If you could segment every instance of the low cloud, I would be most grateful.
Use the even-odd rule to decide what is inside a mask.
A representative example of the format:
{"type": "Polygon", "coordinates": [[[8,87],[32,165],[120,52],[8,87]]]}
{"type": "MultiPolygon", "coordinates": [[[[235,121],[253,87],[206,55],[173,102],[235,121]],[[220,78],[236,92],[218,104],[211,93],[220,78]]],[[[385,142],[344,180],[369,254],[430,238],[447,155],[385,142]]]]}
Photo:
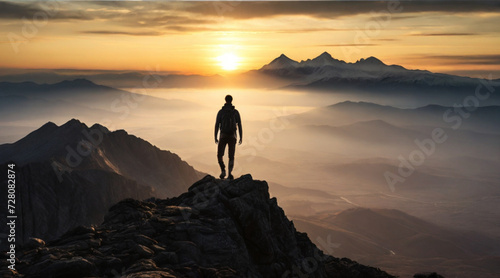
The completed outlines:
{"type": "Polygon", "coordinates": [[[500,65],[500,54],[493,54],[491,55],[431,55],[420,57],[418,58],[437,60],[443,61],[446,63],[450,64],[473,65],[500,65]]]}
{"type": "Polygon", "coordinates": [[[424,37],[443,36],[470,36],[481,35],[478,33],[448,33],[444,32],[442,33],[416,33],[408,34],[408,36],[420,36],[424,37]]]}
{"type": "Polygon", "coordinates": [[[83,31],[79,33],[88,34],[107,35],[120,35],[139,36],[159,36],[164,34],[160,32],[151,31],[137,32],[118,31],[102,30],[90,30],[86,31],[83,31]]]}
{"type": "Polygon", "coordinates": [[[366,44],[359,44],[354,43],[350,44],[330,44],[318,45],[316,46],[327,47],[351,47],[368,46],[378,46],[379,44],[368,43],[366,44]]]}
{"type": "MultiPolygon", "coordinates": [[[[355,1],[348,2],[344,1],[321,1],[317,2],[303,1],[284,2],[280,1],[271,1],[269,2],[196,2],[186,7],[186,11],[199,14],[217,16],[221,16],[236,19],[245,19],[292,15],[302,15],[320,18],[334,18],[388,11],[388,1],[367,1],[363,2],[355,1]]],[[[399,14],[395,19],[403,19],[411,17],[400,14],[429,12],[456,13],[489,12],[500,12],[500,2],[468,1],[470,2],[458,1],[430,1],[420,2],[416,1],[412,2],[401,1],[399,5],[402,9],[399,14]]]]}

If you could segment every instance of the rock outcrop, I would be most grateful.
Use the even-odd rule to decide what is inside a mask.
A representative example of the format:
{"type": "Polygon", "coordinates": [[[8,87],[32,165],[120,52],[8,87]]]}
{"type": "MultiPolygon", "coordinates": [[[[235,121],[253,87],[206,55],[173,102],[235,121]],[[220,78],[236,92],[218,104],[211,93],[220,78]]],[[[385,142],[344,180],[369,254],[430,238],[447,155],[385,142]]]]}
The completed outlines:
{"type": "MultiPolygon", "coordinates": [[[[23,243],[31,237],[35,237],[50,240],[79,225],[88,225],[101,223],[105,213],[110,206],[126,198],[145,199],[153,196],[160,197],[172,197],[182,193],[203,175],[171,152],[161,150],[147,142],[122,130],[110,131],[105,127],[98,124],[89,127],[80,121],[73,119],[60,126],[50,122],[15,143],[0,145],[0,169],[6,169],[6,163],[16,163],[16,203],[18,220],[18,242],[23,243]]],[[[0,196],[0,206],[7,207],[6,193],[0,196]]],[[[6,225],[1,225],[0,234],[6,234],[6,225]]],[[[0,217],[5,218],[6,210],[0,210],[0,217]]],[[[0,178],[1,183],[6,182],[3,174],[0,178]]],[[[3,240],[0,247],[5,248],[3,240]]]]}
{"type": "Polygon", "coordinates": [[[102,224],[95,227],[77,227],[55,240],[46,244],[37,239],[30,240],[24,247],[17,264],[17,273],[2,273],[11,277],[134,277],[325,277],[394,277],[378,269],[362,265],[345,258],[340,259],[325,255],[311,242],[306,234],[296,231],[293,222],[289,221],[275,198],[270,198],[266,182],[253,180],[249,174],[232,181],[218,180],[211,176],[207,176],[190,187],[188,191],[180,196],[168,199],[151,198],[145,201],[126,199],[111,207],[102,224]]]}

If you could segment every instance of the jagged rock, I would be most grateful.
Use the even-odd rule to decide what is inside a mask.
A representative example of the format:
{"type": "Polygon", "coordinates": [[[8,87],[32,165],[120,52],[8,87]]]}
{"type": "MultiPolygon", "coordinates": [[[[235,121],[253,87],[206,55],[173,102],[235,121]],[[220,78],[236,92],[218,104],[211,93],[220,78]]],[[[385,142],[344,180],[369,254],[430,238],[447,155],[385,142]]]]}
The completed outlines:
{"type": "Polygon", "coordinates": [[[56,278],[61,277],[61,278],[66,277],[86,277],[90,275],[94,272],[94,264],[85,259],[81,257],[74,257],[69,259],[53,261],[47,260],[35,265],[25,273],[31,277],[52,277],[56,278]]]}
{"type": "Polygon", "coordinates": [[[153,260],[149,259],[142,259],[144,260],[140,260],[135,263],[129,268],[126,270],[125,274],[137,273],[138,272],[152,271],[157,270],[157,268],[156,264],[153,260]]]}
{"type": "Polygon", "coordinates": [[[137,255],[142,258],[149,258],[154,255],[154,252],[150,249],[149,248],[139,244],[137,245],[136,245],[127,253],[132,253],[137,255]]]}
{"type": "Polygon", "coordinates": [[[44,247],[46,243],[42,239],[36,238],[31,237],[25,244],[23,247],[26,249],[35,249],[40,247],[44,247]]]}
{"type": "Polygon", "coordinates": [[[176,265],[178,264],[178,260],[177,253],[173,252],[159,252],[153,259],[157,265],[161,266],[168,265],[176,265]]]}
{"type": "Polygon", "coordinates": [[[253,180],[249,174],[232,181],[223,181],[207,176],[190,187],[188,192],[172,199],[150,199],[146,201],[127,199],[111,207],[102,225],[93,228],[77,227],[56,240],[48,243],[46,247],[35,247],[27,250],[19,256],[18,270],[21,274],[30,275],[78,277],[88,276],[109,277],[204,277],[257,277],[261,278],[288,277],[335,277],[384,278],[392,276],[376,268],[361,265],[346,258],[340,259],[325,255],[310,241],[306,234],[297,232],[292,222],[288,220],[275,198],[270,199],[267,182],[253,180]],[[82,248],[85,243],[88,248],[82,248]]]}

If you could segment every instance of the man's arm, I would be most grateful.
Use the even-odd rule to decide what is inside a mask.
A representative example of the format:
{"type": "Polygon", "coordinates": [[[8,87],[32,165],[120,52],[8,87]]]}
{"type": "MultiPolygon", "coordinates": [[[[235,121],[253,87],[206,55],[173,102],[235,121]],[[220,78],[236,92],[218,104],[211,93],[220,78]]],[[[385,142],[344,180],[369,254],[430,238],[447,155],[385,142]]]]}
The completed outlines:
{"type": "Polygon", "coordinates": [[[239,144],[242,144],[242,139],[243,133],[241,119],[239,112],[238,110],[236,115],[239,134],[239,144]]]}
{"type": "Polygon", "coordinates": [[[214,131],[214,135],[215,143],[218,144],[218,141],[217,136],[220,124],[220,110],[217,115],[216,120],[214,131]]]}

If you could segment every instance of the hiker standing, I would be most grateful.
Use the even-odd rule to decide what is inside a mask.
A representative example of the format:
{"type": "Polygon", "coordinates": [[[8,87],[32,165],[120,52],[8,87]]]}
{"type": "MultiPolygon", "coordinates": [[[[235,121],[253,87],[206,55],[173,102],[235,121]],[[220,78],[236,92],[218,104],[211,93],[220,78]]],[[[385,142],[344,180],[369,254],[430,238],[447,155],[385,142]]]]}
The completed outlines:
{"type": "Polygon", "coordinates": [[[218,144],[217,155],[219,165],[221,169],[220,179],[222,179],[226,176],[225,165],[223,159],[226,146],[228,144],[229,165],[228,170],[228,179],[233,179],[232,172],[234,165],[235,148],[237,139],[236,129],[239,131],[239,144],[242,144],[242,127],[240,115],[239,113],[232,104],[233,99],[231,95],[227,95],[225,98],[226,103],[218,113],[217,115],[214,134],[216,144],[218,144]],[[220,128],[220,135],[218,140],[217,135],[220,128]]]}

